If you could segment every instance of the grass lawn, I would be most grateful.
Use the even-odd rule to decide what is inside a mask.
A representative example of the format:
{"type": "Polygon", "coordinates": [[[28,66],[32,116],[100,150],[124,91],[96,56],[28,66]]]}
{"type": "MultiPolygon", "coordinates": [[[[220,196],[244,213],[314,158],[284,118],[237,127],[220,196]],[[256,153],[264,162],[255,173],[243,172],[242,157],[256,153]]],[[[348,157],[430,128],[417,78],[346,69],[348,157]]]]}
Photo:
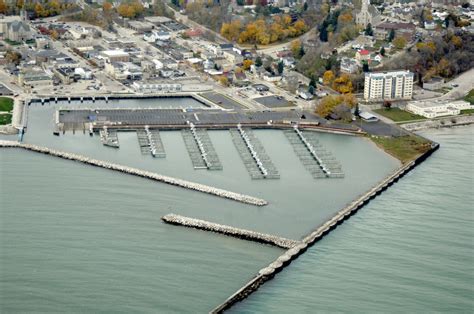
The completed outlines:
{"type": "Polygon", "coordinates": [[[10,124],[12,119],[12,115],[10,114],[0,114],[0,125],[3,125],[10,124]]]}
{"type": "Polygon", "coordinates": [[[402,110],[398,108],[391,108],[389,109],[379,109],[373,110],[377,113],[396,122],[427,119],[425,117],[411,113],[407,111],[402,110]]]}
{"type": "Polygon", "coordinates": [[[4,111],[9,112],[13,109],[13,99],[6,97],[0,97],[0,111],[4,111]]]}
{"type": "Polygon", "coordinates": [[[474,109],[464,109],[466,110],[461,110],[461,112],[459,113],[464,114],[474,114],[474,109]]]}
{"type": "Polygon", "coordinates": [[[466,101],[471,102],[469,103],[474,104],[474,89],[472,89],[464,99],[466,101]]]}
{"type": "Polygon", "coordinates": [[[404,164],[416,158],[416,157],[429,150],[431,146],[430,142],[418,136],[414,135],[406,135],[408,136],[394,137],[373,137],[371,138],[378,146],[391,155],[398,159],[404,164]]]}

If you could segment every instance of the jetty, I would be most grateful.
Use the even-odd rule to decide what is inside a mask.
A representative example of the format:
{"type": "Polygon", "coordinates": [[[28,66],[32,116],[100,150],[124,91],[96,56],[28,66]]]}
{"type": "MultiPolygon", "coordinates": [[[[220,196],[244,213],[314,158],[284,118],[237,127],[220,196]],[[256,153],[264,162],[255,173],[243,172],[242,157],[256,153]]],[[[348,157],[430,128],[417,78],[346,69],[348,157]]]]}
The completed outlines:
{"type": "Polygon", "coordinates": [[[272,235],[266,234],[253,231],[215,223],[203,220],[183,216],[170,213],[161,218],[165,223],[193,228],[201,230],[209,231],[246,240],[273,245],[281,248],[288,249],[294,247],[301,242],[272,235]]]}
{"type": "Polygon", "coordinates": [[[74,160],[82,163],[133,175],[145,178],[167,184],[184,188],[190,190],[196,191],[247,204],[258,206],[263,206],[269,203],[265,200],[247,195],[205,185],[155,173],[106,161],[102,161],[77,154],[60,151],[32,144],[28,144],[11,141],[0,140],[0,147],[13,148],[20,148],[31,151],[53,156],[69,160],[74,160]]]}

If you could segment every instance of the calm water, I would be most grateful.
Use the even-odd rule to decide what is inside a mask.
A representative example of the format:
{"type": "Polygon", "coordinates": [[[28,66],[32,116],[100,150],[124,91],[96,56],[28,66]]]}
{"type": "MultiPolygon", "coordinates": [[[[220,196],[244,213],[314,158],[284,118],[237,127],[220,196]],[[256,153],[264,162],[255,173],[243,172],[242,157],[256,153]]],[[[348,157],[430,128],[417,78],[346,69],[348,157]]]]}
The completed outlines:
{"type": "Polygon", "coordinates": [[[190,202],[190,194],[186,191],[134,177],[33,153],[13,150],[0,150],[0,312],[185,312],[189,311],[206,312],[236,290],[251,276],[281,253],[279,249],[210,233],[162,224],[159,218],[170,211],[168,203],[177,206],[190,202]]]}
{"type": "Polygon", "coordinates": [[[206,312],[222,301],[281,253],[279,249],[200,231],[161,224],[160,217],[170,212],[294,238],[300,238],[397,168],[400,164],[362,137],[320,134],[320,141],[341,163],[346,175],[344,179],[315,180],[304,168],[282,131],[256,131],[268,154],[281,173],[281,180],[251,181],[227,131],[208,132],[224,167],[223,171],[194,170],[179,132],[161,132],[168,158],[158,159],[141,155],[135,132],[119,133],[121,148],[117,150],[102,146],[97,136],[92,137],[79,133],[57,137],[52,135],[55,105],[31,106],[25,141],[174,176],[264,198],[271,203],[266,207],[257,207],[243,204],[69,161],[14,149],[0,149],[0,312],[22,311],[125,312],[206,312]]]}
{"type": "Polygon", "coordinates": [[[474,165],[474,126],[426,131],[424,135],[440,143],[442,148],[428,160],[368,205],[309,250],[274,279],[266,284],[248,299],[233,309],[234,313],[276,313],[353,312],[365,313],[374,312],[407,312],[416,313],[440,311],[445,312],[474,312],[474,276],[474,165]]]}

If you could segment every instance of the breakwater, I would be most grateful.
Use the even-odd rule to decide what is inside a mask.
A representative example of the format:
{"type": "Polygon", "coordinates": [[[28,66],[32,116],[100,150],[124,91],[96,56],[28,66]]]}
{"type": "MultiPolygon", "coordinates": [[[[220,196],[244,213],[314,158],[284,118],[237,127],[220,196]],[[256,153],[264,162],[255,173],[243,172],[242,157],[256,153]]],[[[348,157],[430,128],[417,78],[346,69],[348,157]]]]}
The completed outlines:
{"type": "Polygon", "coordinates": [[[20,148],[69,160],[74,160],[86,164],[130,174],[157,181],[167,184],[184,188],[224,198],[247,204],[258,206],[263,206],[268,204],[268,202],[262,199],[221,189],[205,185],[188,181],[167,176],[122,165],[90,158],[77,154],[69,153],[31,144],[27,144],[11,141],[0,141],[0,147],[5,147],[20,148]]]}
{"type": "Polygon", "coordinates": [[[293,248],[301,242],[272,235],[266,234],[244,229],[236,228],[231,226],[214,223],[207,221],[183,216],[174,214],[168,214],[160,218],[165,222],[170,224],[183,226],[202,230],[214,232],[230,236],[252,241],[273,245],[286,249],[293,248]]]}
{"type": "Polygon", "coordinates": [[[259,271],[251,280],[229,297],[222,303],[210,311],[210,313],[221,313],[230,308],[236,303],[246,298],[288,265],[306,251],[309,246],[313,245],[344,221],[354,214],[374,198],[396,182],[439,149],[439,144],[432,143],[430,150],[403,166],[360,197],[339,211],[330,219],[325,223],[303,238],[301,243],[286,251],[274,261],[264,268],[259,271]]]}

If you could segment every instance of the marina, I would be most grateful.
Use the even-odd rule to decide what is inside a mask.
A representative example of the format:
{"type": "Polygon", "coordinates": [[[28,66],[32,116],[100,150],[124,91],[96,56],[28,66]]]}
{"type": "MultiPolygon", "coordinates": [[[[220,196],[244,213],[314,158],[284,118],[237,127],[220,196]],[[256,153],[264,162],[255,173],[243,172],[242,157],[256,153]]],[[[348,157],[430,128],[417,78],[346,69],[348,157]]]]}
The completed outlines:
{"type": "Polygon", "coordinates": [[[341,223],[354,214],[374,198],[396,182],[439,149],[439,143],[432,143],[431,149],[417,158],[417,159],[403,166],[344,208],[339,211],[327,221],[312,232],[303,238],[300,244],[288,250],[263,269],[246,284],[228,298],[224,302],[213,309],[210,313],[222,313],[230,308],[237,302],[241,301],[257,290],[263,284],[274,277],[277,273],[281,271],[294,260],[307,250],[308,246],[313,245],[334,229],[341,223]]]}

